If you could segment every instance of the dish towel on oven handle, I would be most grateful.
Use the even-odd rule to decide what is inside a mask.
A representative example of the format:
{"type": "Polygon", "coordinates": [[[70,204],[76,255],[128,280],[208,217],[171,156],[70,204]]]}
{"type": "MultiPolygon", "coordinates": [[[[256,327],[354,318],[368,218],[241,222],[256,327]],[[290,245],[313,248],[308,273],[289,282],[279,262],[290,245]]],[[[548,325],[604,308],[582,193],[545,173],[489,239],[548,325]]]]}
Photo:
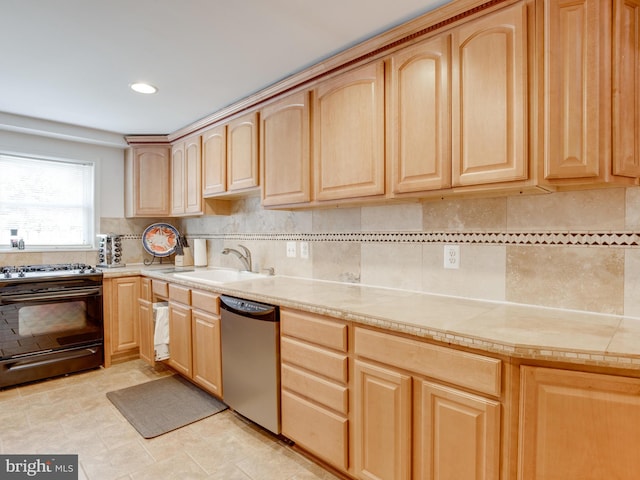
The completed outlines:
{"type": "Polygon", "coordinates": [[[154,331],[154,342],[155,360],[158,361],[169,359],[169,311],[167,301],[153,304],[155,326],[154,331]]]}

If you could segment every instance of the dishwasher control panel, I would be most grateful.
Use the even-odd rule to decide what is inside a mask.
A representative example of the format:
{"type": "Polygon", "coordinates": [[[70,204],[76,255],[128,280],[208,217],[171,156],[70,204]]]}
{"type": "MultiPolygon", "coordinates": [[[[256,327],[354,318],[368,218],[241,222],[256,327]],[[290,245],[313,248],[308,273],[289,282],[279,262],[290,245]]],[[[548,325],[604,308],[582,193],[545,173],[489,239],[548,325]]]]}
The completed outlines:
{"type": "Polygon", "coordinates": [[[223,295],[221,295],[220,298],[222,304],[222,308],[229,307],[229,308],[239,312],[259,315],[268,314],[274,312],[275,308],[274,306],[261,303],[223,295]]]}

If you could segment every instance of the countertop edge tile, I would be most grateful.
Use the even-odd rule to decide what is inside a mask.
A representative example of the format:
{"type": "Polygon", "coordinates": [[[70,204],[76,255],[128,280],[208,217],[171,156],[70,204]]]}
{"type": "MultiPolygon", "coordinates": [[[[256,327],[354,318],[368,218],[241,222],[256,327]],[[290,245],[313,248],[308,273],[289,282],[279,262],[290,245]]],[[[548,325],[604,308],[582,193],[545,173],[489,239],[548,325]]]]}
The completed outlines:
{"type": "MultiPolygon", "coordinates": [[[[174,266],[169,264],[152,266],[136,265],[103,270],[105,279],[136,275],[180,284],[189,287],[333,317],[359,325],[374,327],[474,350],[524,360],[539,360],[622,369],[640,370],[640,342],[634,342],[636,329],[640,341],[640,320],[628,317],[470,299],[461,297],[449,297],[427,293],[277,275],[235,282],[217,286],[174,277],[174,266]],[[435,319],[415,318],[418,306],[426,311],[431,307],[441,314],[435,319]],[[456,314],[460,305],[464,306],[466,319],[452,321],[440,319],[456,314]]],[[[185,271],[185,267],[175,268],[176,272],[185,271]]]]}

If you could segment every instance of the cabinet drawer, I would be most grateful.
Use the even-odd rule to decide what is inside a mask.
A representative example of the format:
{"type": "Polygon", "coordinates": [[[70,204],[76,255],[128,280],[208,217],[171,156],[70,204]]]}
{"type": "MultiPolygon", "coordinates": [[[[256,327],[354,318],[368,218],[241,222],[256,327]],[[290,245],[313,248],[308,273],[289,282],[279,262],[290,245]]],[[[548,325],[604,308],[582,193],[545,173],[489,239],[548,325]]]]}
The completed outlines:
{"type": "Polygon", "coordinates": [[[356,355],[378,361],[422,375],[451,383],[480,392],[495,396],[500,396],[501,390],[501,360],[461,351],[361,328],[355,328],[355,351],[356,355]]]}
{"type": "Polygon", "coordinates": [[[282,433],[289,438],[329,463],[345,471],[348,469],[348,422],[346,418],[328,411],[289,392],[283,392],[281,401],[282,407],[282,433]]]}
{"type": "Polygon", "coordinates": [[[172,301],[181,303],[186,305],[190,305],[191,299],[191,291],[189,288],[178,285],[173,284],[169,284],[169,299],[172,301]]]}
{"type": "Polygon", "coordinates": [[[283,362],[292,364],[326,377],[343,383],[347,382],[347,373],[348,363],[346,355],[331,352],[324,349],[303,343],[296,340],[285,337],[281,339],[281,358],[283,362]]]}
{"type": "Polygon", "coordinates": [[[283,363],[281,371],[281,382],[282,388],[290,390],[345,415],[348,413],[348,391],[346,387],[332,382],[283,363]]]}
{"type": "Polygon", "coordinates": [[[326,320],[320,316],[304,312],[287,310],[281,309],[281,333],[291,336],[333,349],[345,352],[347,351],[347,325],[336,321],[326,320]]]}
{"type": "Polygon", "coordinates": [[[168,283],[164,281],[157,280],[153,279],[155,280],[152,280],[152,291],[154,295],[164,298],[168,298],[169,293],[168,292],[168,283]]]}
{"type": "Polygon", "coordinates": [[[209,292],[198,290],[191,290],[191,303],[192,307],[198,309],[211,313],[215,315],[219,315],[219,295],[209,292]]]}

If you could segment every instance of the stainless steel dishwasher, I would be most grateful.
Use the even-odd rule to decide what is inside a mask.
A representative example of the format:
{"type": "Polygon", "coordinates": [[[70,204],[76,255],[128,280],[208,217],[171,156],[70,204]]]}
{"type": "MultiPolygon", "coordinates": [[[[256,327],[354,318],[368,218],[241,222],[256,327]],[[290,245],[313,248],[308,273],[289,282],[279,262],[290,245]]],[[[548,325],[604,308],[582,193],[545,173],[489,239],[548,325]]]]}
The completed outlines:
{"type": "Polygon", "coordinates": [[[279,359],[279,307],[237,298],[221,295],[221,332],[223,400],[231,409],[276,434],[280,434],[280,382],[279,359]]]}

